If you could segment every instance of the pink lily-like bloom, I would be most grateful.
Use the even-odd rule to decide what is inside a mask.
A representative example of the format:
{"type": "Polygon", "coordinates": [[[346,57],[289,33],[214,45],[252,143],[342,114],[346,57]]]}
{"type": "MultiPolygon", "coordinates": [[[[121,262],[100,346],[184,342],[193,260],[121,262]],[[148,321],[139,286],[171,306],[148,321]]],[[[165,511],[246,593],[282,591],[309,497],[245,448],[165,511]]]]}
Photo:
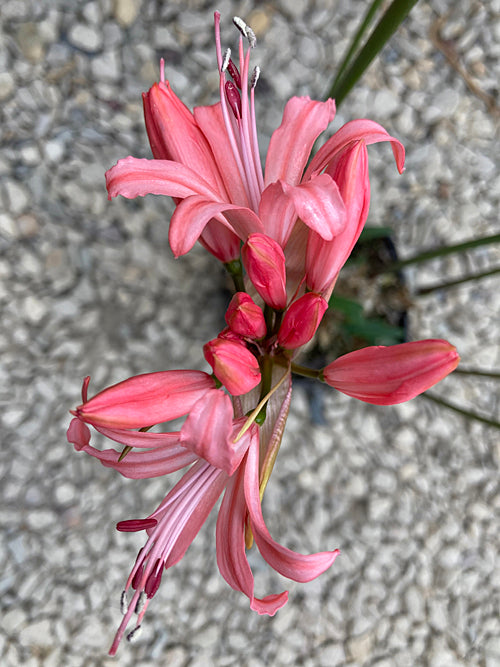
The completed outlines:
{"type": "MultiPolygon", "coordinates": [[[[186,405],[183,414],[189,413],[180,432],[158,433],[130,430],[128,412],[133,413],[133,424],[151,424],[151,401],[164,405],[161,379],[155,373],[131,378],[100,393],[90,400],[87,396],[89,378],[85,379],[82,390],[82,405],[78,407],[68,430],[68,439],[77,449],[97,458],[106,466],[114,468],[126,477],[145,478],[167,474],[193,464],[153,513],[144,519],[136,519],[119,522],[116,529],[126,532],[146,530],[148,537],[129,575],[122,597],[123,618],[109,652],[114,655],[133,615],[137,616],[134,628],[127,636],[129,640],[137,639],[146,609],[159,587],[164,569],[170,568],[182,558],[221,494],[225,490],[217,521],[216,539],[218,567],[229,585],[249,596],[251,608],[261,614],[273,615],[287,602],[287,591],[260,598],[254,597],[254,580],[245,552],[245,535],[249,528],[262,555],[271,566],[284,576],[300,582],[310,581],[331,566],[339,550],[308,555],[299,554],[277,544],[267,530],[262,514],[260,495],[260,472],[261,440],[258,426],[253,422],[245,433],[242,428],[246,421],[237,398],[234,410],[230,397],[220,390],[207,386],[202,397],[198,398],[198,389],[183,390],[179,384],[169,394],[174,403],[178,393],[186,405]],[[90,445],[90,433],[87,422],[109,438],[126,446],[140,448],[140,452],[128,452],[123,459],[115,449],[99,450],[90,445]],[[124,409],[120,416],[118,396],[122,397],[124,409]],[[128,600],[130,588],[134,592],[128,600]],[[113,426],[101,426],[102,422],[113,426]]],[[[269,440],[271,450],[281,438],[291,393],[291,382],[279,410],[269,440]]],[[[188,384],[196,371],[176,371],[172,377],[178,378],[185,373],[188,384]]],[[[180,404],[171,413],[179,416],[180,404]]]]}
{"type": "Polygon", "coordinates": [[[325,242],[330,242],[344,231],[347,222],[346,207],[335,171],[338,156],[355,143],[362,141],[366,144],[390,140],[400,172],[404,163],[404,148],[377,123],[365,120],[349,122],[327,141],[306,168],[314,142],[334,118],[335,110],[334,100],[314,101],[307,97],[294,97],[287,102],[280,127],[272,135],[263,172],[258,147],[254,97],[259,68],[249,77],[250,52],[255,43],[255,34],[239,19],[233,20],[241,33],[238,52],[238,67],[231,58],[229,49],[223,56],[220,37],[220,15],[215,13],[217,57],[220,75],[220,103],[210,106],[196,107],[192,114],[175,95],[164,78],[163,64],[160,83],[154,85],[144,99],[146,127],[155,160],[124,158],[106,173],[109,198],[120,194],[128,198],[152,194],[172,196],[177,204],[170,223],[169,240],[174,254],[178,256],[187,253],[198,239],[220,260],[227,262],[239,257],[237,238],[245,241],[250,233],[263,233],[275,240],[285,250],[295,228],[304,226],[325,242]],[[245,52],[243,38],[251,45],[245,52]]]}
{"type": "Polygon", "coordinates": [[[460,361],[456,348],[447,341],[435,339],[400,344],[387,347],[383,346],[368,347],[343,355],[328,365],[323,371],[323,378],[327,384],[348,395],[369,403],[380,405],[391,405],[407,401],[430,388],[454,370],[460,361]]]}

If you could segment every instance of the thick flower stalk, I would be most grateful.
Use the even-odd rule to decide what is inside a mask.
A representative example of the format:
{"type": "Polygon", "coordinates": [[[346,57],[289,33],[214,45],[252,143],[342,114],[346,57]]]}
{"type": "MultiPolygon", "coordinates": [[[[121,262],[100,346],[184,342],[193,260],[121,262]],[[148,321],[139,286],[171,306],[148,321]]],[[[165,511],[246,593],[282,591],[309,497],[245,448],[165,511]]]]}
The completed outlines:
{"type": "Polygon", "coordinates": [[[236,59],[221,48],[219,13],[214,14],[220,102],[190,110],[174,95],[161,65],[161,79],[144,96],[144,113],[153,159],[124,158],[105,174],[109,198],[119,195],[129,198],[151,194],[172,196],[176,206],[169,227],[169,243],[176,257],[189,251],[197,240],[226,266],[236,288],[226,313],[227,327],[202,348],[212,374],[197,370],[165,371],[134,376],[88,398],[89,378],[84,379],[81,404],[73,410],[67,438],[77,448],[131,479],[164,476],[186,467],[186,472],[149,517],[119,521],[118,531],[146,531],[145,542],[127,579],[122,597],[123,618],[109,653],[114,654],[133,616],[135,623],[127,638],[137,639],[146,609],[160,586],[163,573],[181,559],[221,495],[216,531],[217,562],[221,573],[230,586],[248,596],[252,610],[272,616],[287,602],[287,591],[255,598],[253,576],[245,553],[255,543],[267,563],[283,576],[301,582],[310,581],[331,566],[339,551],[335,549],[304,556],[274,542],[264,522],[261,503],[282,439],[292,394],[292,371],[316,377],[342,392],[366,402],[387,405],[411,399],[450,373],[459,362],[455,348],[446,341],[433,340],[359,350],[331,362],[321,372],[296,366],[294,359],[313,337],[325,313],[337,276],[357,241],[367,217],[370,197],[367,144],[390,141],[398,170],[404,171],[404,148],[373,120],[352,120],[332,135],[314,156],[309,155],[316,140],[334,118],[335,101],[320,102],[295,96],[286,103],[281,124],[273,133],[262,170],[256,121],[255,93],[260,70],[256,67],[250,75],[250,54],[256,43],[254,32],[239,18],[233,20],[240,33],[236,59]],[[91,427],[123,449],[99,449],[91,444],[91,427]],[[184,418],[179,431],[165,430],[165,423],[184,418]]]}

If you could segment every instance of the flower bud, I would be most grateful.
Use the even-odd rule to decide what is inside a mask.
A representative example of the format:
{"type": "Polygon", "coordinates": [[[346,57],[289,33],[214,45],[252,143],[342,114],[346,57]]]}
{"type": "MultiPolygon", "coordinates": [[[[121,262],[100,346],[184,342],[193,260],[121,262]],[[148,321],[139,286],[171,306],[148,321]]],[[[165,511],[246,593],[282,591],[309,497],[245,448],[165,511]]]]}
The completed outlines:
{"type": "Polygon", "coordinates": [[[278,335],[278,342],[283,348],[290,349],[298,348],[308,342],[314,335],[329,304],[319,295],[311,292],[305,294],[293,303],[290,306],[285,313],[278,335]]]}
{"type": "Polygon", "coordinates": [[[225,339],[217,338],[205,344],[203,349],[205,358],[212,368],[215,375],[231,394],[235,396],[245,394],[259,384],[261,377],[258,361],[244,344],[225,339]]]}
{"type": "Polygon", "coordinates": [[[257,339],[262,338],[266,333],[266,326],[264,316],[262,310],[253,300],[249,295],[244,292],[237,292],[233,297],[226,312],[225,319],[232,332],[242,336],[257,339]]]}
{"type": "Polygon", "coordinates": [[[277,310],[284,310],[287,300],[286,287],[285,256],[279,244],[271,238],[262,233],[254,233],[249,236],[242,249],[242,259],[248,275],[255,288],[266,304],[277,310]]]}
{"type": "Polygon", "coordinates": [[[343,355],[327,366],[323,371],[323,377],[327,384],[348,395],[369,403],[381,405],[397,404],[411,399],[428,389],[454,370],[460,359],[455,347],[445,340],[431,339],[385,347],[381,346],[368,347],[343,355]]]}

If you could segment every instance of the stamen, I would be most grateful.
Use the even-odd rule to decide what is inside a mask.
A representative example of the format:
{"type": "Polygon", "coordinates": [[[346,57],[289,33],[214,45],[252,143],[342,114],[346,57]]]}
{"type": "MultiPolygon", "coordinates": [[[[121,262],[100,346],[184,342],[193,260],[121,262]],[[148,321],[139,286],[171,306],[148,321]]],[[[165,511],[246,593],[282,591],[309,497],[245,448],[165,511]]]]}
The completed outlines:
{"type": "Polygon", "coordinates": [[[221,68],[221,72],[225,72],[228,67],[228,66],[231,61],[231,49],[227,48],[225,53],[224,56],[221,68]]]}
{"type": "Polygon", "coordinates": [[[233,79],[238,88],[241,90],[242,86],[241,79],[239,71],[237,67],[231,59],[230,58],[227,68],[229,73],[233,79]]]}
{"type": "Polygon", "coordinates": [[[145,593],[150,600],[156,593],[160,585],[163,572],[163,562],[162,564],[159,558],[156,562],[154,569],[155,570],[159,568],[157,572],[153,571],[149,576],[145,584],[145,593]]]}
{"type": "Polygon", "coordinates": [[[253,71],[251,79],[251,88],[253,89],[256,87],[258,80],[260,76],[260,67],[256,66],[253,71]]]}
{"type": "Polygon", "coordinates": [[[128,607],[127,593],[126,590],[123,590],[120,597],[120,609],[122,614],[124,615],[127,613],[128,607]]]}
{"type": "Polygon", "coordinates": [[[138,599],[134,610],[137,615],[140,614],[144,607],[147,598],[146,593],[142,591],[138,599]]]}
{"type": "Polygon", "coordinates": [[[247,39],[251,48],[255,47],[257,42],[255,32],[239,17],[236,16],[232,18],[234,24],[245,38],[247,39]]]}
{"type": "Polygon", "coordinates": [[[121,532],[136,532],[142,530],[156,527],[157,523],[157,519],[149,518],[147,519],[134,519],[121,521],[116,524],[116,529],[121,532]]]}
{"type": "Polygon", "coordinates": [[[137,625],[127,636],[127,640],[132,643],[138,640],[140,635],[142,631],[142,629],[141,625],[137,625]]]}
{"type": "Polygon", "coordinates": [[[136,570],[136,571],[132,579],[131,584],[132,588],[136,591],[139,586],[143,575],[144,569],[143,565],[136,570]]]}
{"type": "Polygon", "coordinates": [[[225,88],[226,98],[236,118],[240,120],[242,111],[241,104],[241,98],[239,93],[234,83],[229,81],[225,83],[225,88]]]}

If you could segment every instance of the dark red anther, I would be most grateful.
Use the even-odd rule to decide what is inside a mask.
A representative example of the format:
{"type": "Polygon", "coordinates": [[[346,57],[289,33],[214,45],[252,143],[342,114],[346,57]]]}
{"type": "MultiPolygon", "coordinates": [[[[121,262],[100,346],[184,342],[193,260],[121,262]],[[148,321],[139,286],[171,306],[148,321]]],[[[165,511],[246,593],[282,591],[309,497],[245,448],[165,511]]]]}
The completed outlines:
{"type": "Polygon", "coordinates": [[[234,83],[229,81],[225,83],[225,88],[226,98],[235,116],[239,120],[241,117],[241,98],[239,93],[234,83]]]}
{"type": "Polygon", "coordinates": [[[118,522],[116,526],[116,529],[121,532],[135,532],[146,529],[153,528],[157,525],[157,520],[152,518],[146,519],[138,519],[126,520],[118,522]]]}
{"type": "Polygon", "coordinates": [[[140,566],[135,573],[132,580],[131,585],[134,590],[138,590],[137,589],[140,585],[144,570],[144,566],[140,566]]]}
{"type": "Polygon", "coordinates": [[[156,562],[152,572],[146,581],[144,589],[148,599],[151,599],[156,593],[160,585],[163,572],[163,564],[160,564],[160,558],[156,562]]]}
{"type": "Polygon", "coordinates": [[[231,59],[230,58],[227,67],[227,71],[228,71],[237,87],[241,90],[242,86],[241,83],[241,79],[239,71],[237,67],[231,59]]]}

